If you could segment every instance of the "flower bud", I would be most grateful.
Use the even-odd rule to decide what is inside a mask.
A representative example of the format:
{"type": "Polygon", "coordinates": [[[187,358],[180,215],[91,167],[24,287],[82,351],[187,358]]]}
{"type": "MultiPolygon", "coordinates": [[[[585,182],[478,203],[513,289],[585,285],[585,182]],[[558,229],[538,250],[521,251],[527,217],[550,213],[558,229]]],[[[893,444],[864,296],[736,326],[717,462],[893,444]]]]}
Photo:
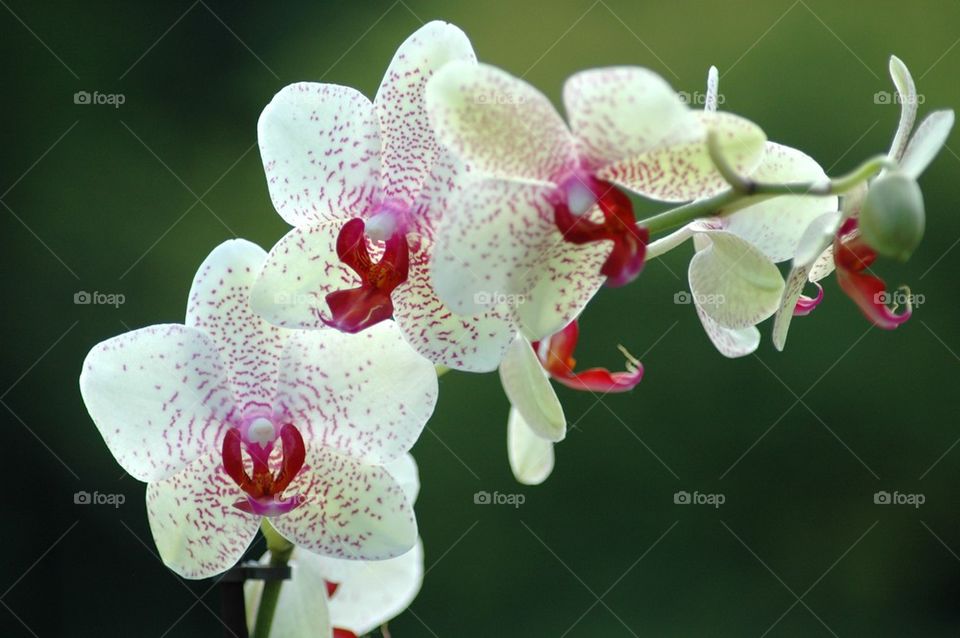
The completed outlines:
{"type": "Polygon", "coordinates": [[[904,261],[908,259],[922,238],[925,224],[925,214],[922,194],[919,186],[913,178],[905,174],[894,172],[880,177],[871,184],[859,214],[859,227],[864,239],[868,245],[882,255],[904,261]]]}

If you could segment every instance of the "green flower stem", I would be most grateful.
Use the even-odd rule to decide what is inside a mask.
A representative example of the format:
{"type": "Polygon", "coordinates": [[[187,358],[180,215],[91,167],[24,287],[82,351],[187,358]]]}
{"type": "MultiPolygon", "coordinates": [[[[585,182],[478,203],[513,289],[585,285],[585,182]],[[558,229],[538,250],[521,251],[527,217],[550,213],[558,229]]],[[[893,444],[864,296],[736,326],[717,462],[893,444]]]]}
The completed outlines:
{"type": "Polygon", "coordinates": [[[876,156],[862,163],[858,168],[843,176],[826,181],[814,182],[772,183],[758,182],[737,174],[721,155],[715,137],[711,134],[708,141],[711,157],[722,176],[730,184],[730,188],[714,196],[698,200],[638,221],[638,226],[645,227],[653,234],[679,227],[700,218],[726,215],[753,204],[783,195],[798,195],[825,196],[843,194],[873,177],[882,170],[894,166],[885,154],[876,156]]]}
{"type": "MultiPolygon", "coordinates": [[[[256,621],[251,638],[269,638],[271,628],[283,582],[283,580],[265,581],[256,616],[256,621]]],[[[265,517],[261,525],[261,530],[267,542],[267,547],[270,552],[270,566],[283,566],[288,563],[295,546],[281,536],[270,524],[265,517]]]]}

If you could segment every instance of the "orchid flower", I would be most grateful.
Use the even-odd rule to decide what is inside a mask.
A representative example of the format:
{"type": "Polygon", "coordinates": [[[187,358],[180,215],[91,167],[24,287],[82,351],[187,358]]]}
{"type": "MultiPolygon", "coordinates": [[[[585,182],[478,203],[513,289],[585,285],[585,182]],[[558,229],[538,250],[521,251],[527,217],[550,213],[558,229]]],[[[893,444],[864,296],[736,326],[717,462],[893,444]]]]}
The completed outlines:
{"type": "MultiPolygon", "coordinates": [[[[291,561],[292,576],[281,588],[271,629],[271,638],[354,638],[365,635],[392,619],[408,607],[421,588],[424,572],[422,541],[418,541],[413,549],[398,557],[381,561],[346,560],[326,557],[294,549],[291,561]]],[[[413,458],[408,454],[383,466],[403,488],[408,502],[415,502],[419,488],[417,468],[413,458]]],[[[247,581],[245,588],[246,607],[249,627],[254,626],[263,584],[258,581],[247,581]]],[[[268,564],[270,557],[269,552],[261,558],[261,564],[268,564]]]]}
{"type": "Polygon", "coordinates": [[[95,346],[85,360],[79,384],[86,407],[114,457],[131,476],[147,483],[147,510],[154,539],[163,563],[185,578],[205,578],[232,568],[251,543],[264,516],[286,539],[307,550],[328,556],[385,559],[407,552],[416,542],[417,528],[411,504],[383,465],[403,456],[419,436],[435,405],[438,389],[433,365],[410,348],[393,322],[384,322],[357,336],[333,331],[288,331],[269,325],[254,314],[248,304],[249,291],[267,255],[261,248],[244,240],[232,240],[219,245],[200,266],[190,292],[185,324],[155,325],[120,335],[95,346]]]}
{"type": "MultiPolygon", "coordinates": [[[[761,337],[756,325],[774,314],[779,307],[785,284],[776,264],[791,258],[796,244],[811,221],[825,212],[836,209],[838,202],[834,196],[787,195],[720,212],[718,216],[695,221],[667,236],[650,244],[647,256],[655,258],[693,238],[695,253],[689,264],[688,274],[690,298],[709,338],[719,352],[728,357],[739,357],[755,352],[761,337]]],[[[828,179],[819,164],[801,151],[773,142],[765,142],[761,163],[748,174],[756,181],[782,182],[821,181],[828,179]]],[[[707,109],[716,108],[717,70],[712,66],[708,78],[707,109]]],[[[710,196],[712,188],[693,193],[697,198],[710,196]]],[[[807,312],[817,305],[814,300],[806,300],[807,312]]]]}
{"type": "Polygon", "coordinates": [[[272,250],[250,298],[255,311],[276,326],[305,329],[330,327],[356,333],[393,316],[409,343],[434,363],[457,369],[484,371],[495,369],[514,332],[509,318],[501,318],[494,308],[468,317],[455,316],[434,294],[428,267],[437,224],[449,208],[448,199],[459,188],[461,167],[438,146],[423,106],[424,85],[436,71],[452,60],[472,66],[476,59],[467,37],[455,26],[435,20],[416,31],[399,47],[372,102],[356,90],[338,85],[303,82],[284,87],[264,110],[258,124],[259,143],[273,205],[293,228],[272,250]]]}
{"type": "Polygon", "coordinates": [[[907,182],[916,190],[915,197],[920,198],[915,182],[945,144],[954,122],[953,110],[933,111],[914,131],[918,102],[915,83],[906,65],[893,55],[888,66],[901,106],[900,122],[887,156],[892,168],[878,176],[868,187],[855,190],[843,196],[841,211],[824,214],[812,220],[797,245],[783,295],[776,314],[772,341],[778,350],[783,350],[792,317],[803,314],[802,290],[808,282],[816,284],[836,269],[839,286],[857,305],[870,322],[883,329],[895,329],[913,314],[909,288],[904,296],[904,310],[898,313],[897,302],[892,307],[888,302],[900,296],[888,293],[885,281],[869,273],[869,267],[878,258],[878,250],[861,233],[861,211],[871,196],[885,198],[879,192],[894,174],[907,182]]]}
{"type": "Polygon", "coordinates": [[[740,171],[753,170],[759,160],[765,138],[758,126],[727,113],[699,113],[688,109],[664,80],[646,68],[624,67],[590,70],[573,75],[563,88],[569,127],[542,93],[522,80],[490,65],[452,62],[436,73],[426,88],[426,105],[440,142],[465,163],[476,178],[455,195],[448,214],[438,223],[431,272],[436,291],[454,312],[467,316],[483,310],[486,303],[504,301],[513,309],[516,322],[525,337],[535,341],[557,332],[572,321],[604,282],[617,287],[635,279],[643,265],[648,233],[636,225],[631,201],[622,189],[665,201],[686,201],[708,191],[719,192],[726,184],[711,162],[705,141],[708,129],[717,135],[725,153],[740,171]]]}
{"type": "Polygon", "coordinates": [[[550,474],[554,466],[553,444],[562,440],[566,434],[566,421],[560,401],[550,383],[552,379],[572,389],[593,392],[601,395],[629,391],[642,380],[643,366],[624,350],[628,360],[626,371],[612,372],[602,368],[593,368],[575,373],[576,361],[573,356],[579,337],[579,326],[576,320],[559,332],[540,342],[531,343],[522,335],[517,335],[499,368],[501,383],[511,404],[507,430],[508,458],[514,475],[519,482],[530,485],[542,483],[550,474]]]}

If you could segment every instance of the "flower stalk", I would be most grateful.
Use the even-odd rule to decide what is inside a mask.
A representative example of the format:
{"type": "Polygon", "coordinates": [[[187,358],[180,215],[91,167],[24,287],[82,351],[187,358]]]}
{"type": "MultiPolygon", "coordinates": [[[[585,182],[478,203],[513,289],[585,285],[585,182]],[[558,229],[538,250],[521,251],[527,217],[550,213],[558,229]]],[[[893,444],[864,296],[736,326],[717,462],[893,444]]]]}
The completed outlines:
{"type": "MultiPolygon", "coordinates": [[[[265,582],[258,607],[255,624],[251,638],[269,638],[271,628],[283,582],[282,580],[271,580],[265,582]]],[[[261,530],[267,542],[267,547],[270,552],[270,567],[279,567],[287,565],[295,546],[288,541],[275,530],[265,517],[261,525],[261,530]]]]}

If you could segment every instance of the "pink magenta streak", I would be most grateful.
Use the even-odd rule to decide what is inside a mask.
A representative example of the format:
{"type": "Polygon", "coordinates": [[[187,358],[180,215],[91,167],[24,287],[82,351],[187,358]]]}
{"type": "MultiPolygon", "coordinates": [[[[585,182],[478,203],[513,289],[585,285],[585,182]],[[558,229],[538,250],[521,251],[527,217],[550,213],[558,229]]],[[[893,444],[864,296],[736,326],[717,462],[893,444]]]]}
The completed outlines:
{"type": "Polygon", "coordinates": [[[823,299],[824,295],[823,287],[816,283],[815,284],[818,290],[818,295],[814,298],[805,296],[801,296],[797,301],[793,312],[794,316],[807,316],[820,304],[823,299]]]}
{"type": "Polygon", "coordinates": [[[282,444],[282,458],[281,467],[275,475],[271,473],[266,461],[272,449],[273,441],[265,446],[256,443],[244,443],[238,428],[232,428],[227,431],[222,446],[222,461],[224,470],[245,494],[246,498],[235,503],[235,507],[252,514],[267,516],[289,512],[299,504],[299,499],[295,497],[284,500],[282,494],[301,469],[305,461],[305,445],[299,430],[291,424],[286,424],[280,430],[280,437],[282,444]],[[243,456],[244,448],[253,461],[253,475],[248,474],[244,465],[243,456]]]}
{"type": "Polygon", "coordinates": [[[573,372],[577,361],[573,356],[579,337],[579,322],[575,320],[561,331],[551,336],[547,342],[546,352],[542,352],[540,341],[533,344],[543,366],[552,377],[560,383],[572,389],[606,393],[628,391],[635,387],[643,378],[643,366],[637,364],[634,370],[611,372],[604,368],[593,368],[577,373],[573,372]]]}
{"type": "Polygon", "coordinates": [[[391,296],[393,290],[407,279],[409,270],[409,249],[405,235],[399,229],[386,240],[383,255],[379,262],[374,263],[368,251],[365,230],[365,222],[358,217],[347,222],[341,229],[337,239],[337,252],[341,262],[353,270],[361,279],[360,287],[328,293],[325,298],[332,315],[331,319],[321,318],[323,322],[344,332],[355,333],[392,317],[393,307],[391,296]]]}
{"type": "Polygon", "coordinates": [[[837,280],[841,288],[857,305],[866,317],[875,325],[883,329],[892,330],[910,318],[912,310],[909,306],[899,315],[884,302],[887,296],[885,281],[866,272],[877,257],[877,252],[866,243],[857,231],[857,219],[851,218],[846,220],[837,233],[834,240],[834,260],[837,271],[837,280]]]}
{"type": "MultiPolygon", "coordinates": [[[[646,248],[650,235],[646,228],[638,228],[630,199],[614,185],[590,176],[578,176],[570,179],[576,181],[571,187],[585,186],[590,190],[604,217],[602,224],[588,219],[587,214],[579,215],[570,210],[569,196],[554,204],[554,220],[565,241],[578,245],[598,241],[608,240],[614,242],[611,251],[601,268],[601,273],[607,277],[606,285],[613,287],[619,287],[631,282],[638,276],[643,268],[646,248]]],[[[569,179],[567,187],[561,186],[561,190],[570,191],[569,179]]]]}

